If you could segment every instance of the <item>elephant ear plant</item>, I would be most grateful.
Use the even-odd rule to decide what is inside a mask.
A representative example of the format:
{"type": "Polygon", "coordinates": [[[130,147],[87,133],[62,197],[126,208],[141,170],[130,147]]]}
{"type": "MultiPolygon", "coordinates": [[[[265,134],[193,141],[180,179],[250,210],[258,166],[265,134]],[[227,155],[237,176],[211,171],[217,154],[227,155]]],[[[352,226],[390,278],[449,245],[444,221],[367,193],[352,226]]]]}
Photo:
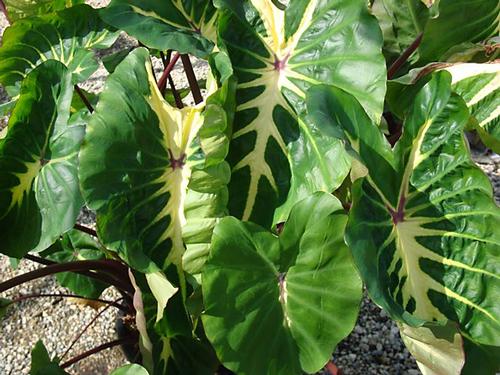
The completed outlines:
{"type": "Polygon", "coordinates": [[[25,295],[0,299],[0,317],[22,300],[41,297],[75,297],[102,305],[120,310],[125,324],[119,338],[68,360],[65,356],[88,327],[58,356],[51,355],[40,341],[32,350],[31,374],[70,374],[72,365],[96,352],[121,344],[127,346],[131,364],[115,370],[114,375],[212,374],[273,375],[337,372],[331,354],[356,324],[364,285],[370,298],[397,323],[403,341],[425,375],[495,374],[500,368],[500,215],[489,180],[472,161],[465,131],[475,131],[492,151],[499,151],[499,92],[498,27],[500,7],[498,1],[292,0],[286,3],[275,0],[113,0],[103,9],[94,9],[80,1],[0,0],[0,8],[11,24],[3,33],[0,51],[0,83],[10,97],[0,104],[0,113],[10,116],[6,129],[0,129],[0,251],[15,262],[21,259],[42,263],[43,267],[0,282],[0,293],[36,278],[55,275],[68,294],[25,295]],[[81,87],[103,62],[109,73],[101,92],[89,93],[81,87]],[[182,62],[194,103],[186,106],[186,88],[176,88],[171,72],[178,61],[182,62]],[[83,205],[96,212],[96,230],[75,222],[83,205]],[[95,52],[112,46],[122,31],[135,40],[127,50],[95,52]],[[207,61],[207,77],[196,76],[189,56],[207,61]],[[121,298],[111,302],[100,297],[107,287],[117,288],[121,298]],[[161,59],[164,73],[157,76],[152,66],[161,59]]]}

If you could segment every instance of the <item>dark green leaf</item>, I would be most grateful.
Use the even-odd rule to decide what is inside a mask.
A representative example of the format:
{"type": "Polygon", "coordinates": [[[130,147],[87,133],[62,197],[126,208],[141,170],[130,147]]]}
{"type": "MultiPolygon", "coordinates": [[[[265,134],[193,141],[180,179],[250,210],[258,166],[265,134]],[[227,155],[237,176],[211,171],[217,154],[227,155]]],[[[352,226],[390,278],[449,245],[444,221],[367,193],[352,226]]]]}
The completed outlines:
{"type": "Polygon", "coordinates": [[[229,217],[224,218],[215,228],[211,254],[202,274],[202,286],[206,310],[202,318],[207,335],[224,365],[239,374],[259,374],[263,375],[298,374],[303,370],[312,373],[322,368],[329,359],[334,348],[354,327],[361,297],[361,282],[354,267],[350,253],[343,240],[344,231],[347,218],[338,200],[327,193],[317,193],[295,205],[279,238],[259,226],[229,217]]]}
{"type": "Polygon", "coordinates": [[[210,0],[151,0],[147,1],[137,0],[112,0],[108,7],[101,11],[102,18],[109,24],[125,31],[148,47],[163,51],[171,49],[183,53],[189,53],[199,57],[206,58],[213,48],[216,35],[217,12],[210,0]]]}
{"type": "Polygon", "coordinates": [[[331,192],[341,184],[348,172],[349,160],[338,140],[325,134],[322,127],[310,123],[306,117],[304,94],[314,83],[329,82],[353,93],[363,104],[372,117],[378,122],[382,112],[386,78],[385,62],[381,53],[382,37],[376,19],[369,14],[365,0],[318,1],[292,1],[284,12],[269,1],[238,1],[220,0],[215,3],[220,8],[219,33],[224,42],[238,80],[237,101],[233,135],[228,159],[232,169],[232,177],[229,187],[229,208],[232,215],[267,227],[284,220],[295,203],[317,191],[331,192]]]}
{"type": "Polygon", "coordinates": [[[466,0],[440,0],[439,5],[439,16],[429,20],[426,26],[423,38],[418,51],[420,57],[418,63],[421,66],[434,61],[441,61],[441,57],[451,48],[462,43],[469,42],[479,42],[485,40],[491,36],[498,35],[500,4],[499,0],[478,0],[474,1],[466,0]]]}
{"type": "Polygon", "coordinates": [[[17,93],[19,82],[23,80],[32,69],[48,59],[54,59],[64,63],[72,74],[73,83],[84,81],[98,68],[98,64],[94,56],[93,49],[106,48],[112,45],[117,38],[118,34],[109,30],[99,17],[96,10],[87,5],[82,4],[56,13],[29,18],[21,20],[5,30],[0,51],[0,82],[9,92],[13,96],[17,93]]]}
{"type": "Polygon", "coordinates": [[[2,319],[6,314],[9,307],[12,303],[12,301],[8,299],[2,298],[0,298],[0,319],[2,319]]]}
{"type": "Polygon", "coordinates": [[[452,93],[451,76],[448,72],[438,72],[419,92],[406,117],[403,136],[392,150],[376,125],[372,123],[357,101],[350,94],[333,87],[317,87],[312,90],[307,104],[316,121],[330,124],[338,134],[348,140],[368,171],[368,176],[357,181],[353,188],[353,202],[345,239],[353,251],[354,258],[372,298],[394,318],[416,327],[426,322],[456,322],[461,332],[472,340],[485,345],[500,345],[500,306],[496,301],[500,299],[499,275],[500,271],[500,209],[494,204],[491,184],[487,177],[472,161],[463,134],[469,115],[466,104],[459,95],[452,93]]]}
{"type": "Polygon", "coordinates": [[[48,247],[63,233],[72,228],[83,202],[80,193],[77,172],[77,156],[84,133],[84,127],[80,125],[68,126],[72,90],[71,74],[64,65],[56,61],[47,61],[32,71],[23,82],[19,99],[9,121],[7,134],[0,144],[0,226],[10,229],[3,234],[1,251],[10,256],[20,258],[29,251],[41,251],[48,247]]]}

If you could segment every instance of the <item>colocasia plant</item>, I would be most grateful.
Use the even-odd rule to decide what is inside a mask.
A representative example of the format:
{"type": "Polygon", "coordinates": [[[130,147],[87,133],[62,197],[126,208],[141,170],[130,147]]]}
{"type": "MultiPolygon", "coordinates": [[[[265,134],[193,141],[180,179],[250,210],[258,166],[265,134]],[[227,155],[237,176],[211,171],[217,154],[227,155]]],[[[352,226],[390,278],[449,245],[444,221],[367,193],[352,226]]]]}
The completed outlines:
{"type": "MultiPolygon", "coordinates": [[[[289,0],[112,0],[107,7],[96,10],[78,0],[2,0],[0,5],[10,24],[3,34],[0,50],[0,82],[10,97],[0,108],[10,119],[0,136],[0,252],[14,259],[26,258],[46,266],[0,283],[0,292],[51,273],[76,296],[121,309],[127,323],[119,339],[65,361],[50,356],[41,342],[33,350],[31,374],[67,374],[65,369],[86,356],[114,345],[127,344],[132,363],[112,374],[213,374],[222,371],[245,375],[287,375],[333,368],[331,353],[355,326],[364,285],[371,299],[398,323],[402,339],[425,375],[494,374],[500,367],[500,215],[488,177],[472,162],[465,131],[476,133],[490,150],[500,152],[500,69],[498,36],[500,4],[497,0],[289,0]],[[111,47],[121,31],[136,39],[136,46],[103,58],[109,74],[101,93],[88,93],[80,87],[100,66],[96,50],[111,47]],[[182,60],[195,104],[185,106],[184,91],[175,88],[170,72],[182,60]],[[84,204],[97,213],[96,231],[75,223],[84,204]],[[208,61],[209,72],[205,82],[195,76],[189,56],[208,61]],[[99,296],[110,285],[122,293],[119,301],[102,301],[99,296]],[[164,74],[155,77],[151,58],[162,58],[164,74]]],[[[0,313],[15,306],[24,296],[14,300],[2,299],[0,313]]]]}

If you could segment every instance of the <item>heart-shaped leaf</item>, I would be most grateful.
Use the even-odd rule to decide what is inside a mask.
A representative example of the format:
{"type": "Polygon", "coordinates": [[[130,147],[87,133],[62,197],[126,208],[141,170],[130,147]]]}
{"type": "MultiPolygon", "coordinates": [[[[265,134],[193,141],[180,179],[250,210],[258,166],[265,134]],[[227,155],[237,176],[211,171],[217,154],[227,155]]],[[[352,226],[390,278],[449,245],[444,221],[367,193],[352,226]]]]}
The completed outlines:
{"type": "Polygon", "coordinates": [[[463,133],[469,114],[465,103],[459,95],[452,93],[451,76],[448,72],[438,72],[419,92],[407,116],[402,137],[392,150],[377,126],[371,122],[355,98],[340,89],[324,86],[313,89],[308,102],[309,109],[317,121],[331,124],[338,134],[349,141],[368,171],[368,176],[356,181],[353,190],[353,204],[345,238],[353,251],[356,263],[374,301],[385,309],[393,318],[414,326],[429,322],[449,320],[458,323],[461,332],[476,342],[488,345],[500,345],[499,299],[500,249],[500,211],[494,202],[491,185],[487,177],[471,160],[463,133]]]}
{"type": "MultiPolygon", "coordinates": [[[[148,51],[142,47],[134,51],[120,64],[109,78],[88,127],[85,144],[80,156],[82,188],[89,206],[98,212],[98,230],[106,244],[117,251],[132,267],[143,272],[165,271],[171,263],[182,268],[182,258],[185,251],[183,233],[187,220],[187,210],[196,208],[187,200],[189,188],[203,194],[217,194],[225,189],[223,181],[213,182],[210,168],[219,168],[227,151],[227,138],[224,132],[227,126],[223,111],[215,101],[208,99],[207,103],[181,109],[174,108],[163,99],[152,74],[148,51]],[[196,176],[204,181],[198,187],[192,178],[196,176]],[[219,156],[218,147],[226,150],[219,156]]],[[[215,219],[225,214],[219,202],[215,200],[215,208],[206,207],[204,213],[215,219]]],[[[204,225],[198,228],[198,233],[205,232],[210,224],[204,225]]],[[[208,216],[196,216],[200,221],[208,216]]],[[[197,239],[193,237],[191,243],[197,243],[197,239]]],[[[190,237],[197,235],[191,231],[190,237]]],[[[214,176],[221,180],[228,179],[214,176]]]]}
{"type": "Polygon", "coordinates": [[[29,251],[41,251],[51,245],[60,235],[73,227],[83,202],[80,193],[77,172],[77,157],[85,129],[83,125],[68,125],[68,121],[73,90],[70,73],[64,65],[56,61],[47,61],[28,74],[22,85],[19,100],[10,118],[6,137],[0,141],[0,226],[9,229],[3,233],[1,251],[10,256],[20,258],[29,251]]]}
{"type": "Polygon", "coordinates": [[[203,320],[207,335],[224,365],[239,374],[300,374],[302,370],[311,373],[321,369],[329,359],[334,348],[354,327],[361,297],[361,283],[353,264],[351,255],[343,240],[345,226],[347,219],[338,200],[327,193],[317,193],[294,206],[282,233],[279,237],[252,223],[242,222],[232,217],[225,217],[215,228],[211,254],[202,274],[202,287],[206,309],[203,320]]]}
{"type": "Polygon", "coordinates": [[[220,1],[215,3],[221,10],[219,21],[219,33],[226,46],[239,82],[237,93],[237,111],[235,115],[233,137],[228,160],[232,168],[229,201],[230,213],[236,217],[252,221],[267,227],[286,218],[293,204],[316,191],[330,192],[340,185],[348,172],[349,161],[338,141],[322,132],[322,127],[310,124],[305,117],[305,92],[314,84],[325,82],[337,85],[354,94],[363,104],[372,117],[378,121],[382,112],[386,78],[385,63],[381,53],[382,39],[376,19],[370,15],[365,0],[319,1],[292,1],[284,11],[270,0],[220,1]]]}
{"type": "Polygon", "coordinates": [[[94,57],[93,49],[106,48],[110,47],[117,38],[118,34],[109,30],[99,17],[97,11],[89,6],[82,4],[59,12],[20,20],[5,30],[0,51],[0,82],[9,92],[13,97],[17,92],[16,85],[36,66],[49,59],[57,60],[66,65],[72,75],[73,83],[84,81],[98,68],[98,64],[94,57]]]}
{"type": "Polygon", "coordinates": [[[185,53],[189,53],[199,57],[206,58],[213,48],[217,37],[216,33],[217,11],[214,7],[211,0],[154,0],[150,1],[134,0],[112,0],[108,7],[101,11],[102,18],[108,23],[136,38],[146,46],[164,51],[170,49],[185,53]]]}

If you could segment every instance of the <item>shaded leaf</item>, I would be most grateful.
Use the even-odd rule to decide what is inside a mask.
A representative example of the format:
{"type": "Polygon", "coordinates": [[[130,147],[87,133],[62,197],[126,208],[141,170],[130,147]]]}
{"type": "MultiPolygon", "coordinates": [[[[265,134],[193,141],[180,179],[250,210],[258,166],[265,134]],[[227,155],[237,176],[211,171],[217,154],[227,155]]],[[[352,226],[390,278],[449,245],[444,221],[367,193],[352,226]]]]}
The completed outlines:
{"type": "Polygon", "coordinates": [[[41,251],[51,245],[60,235],[73,227],[83,202],[79,189],[77,170],[77,156],[84,133],[84,127],[80,125],[71,126],[67,124],[72,94],[71,73],[58,61],[47,61],[31,72],[23,82],[19,100],[9,120],[7,136],[0,142],[0,226],[10,229],[2,236],[2,252],[10,256],[20,258],[29,251],[41,251]]]}
{"type": "Polygon", "coordinates": [[[57,359],[52,360],[49,355],[42,341],[38,341],[35,345],[32,351],[30,375],[70,375],[59,367],[57,359]]]}
{"type": "MultiPolygon", "coordinates": [[[[42,256],[51,260],[61,263],[84,260],[97,260],[106,258],[105,253],[100,245],[89,235],[77,230],[71,230],[49,248],[41,253],[42,256]]],[[[70,290],[77,295],[92,299],[99,298],[103,291],[110,286],[91,278],[77,273],[65,272],[56,274],[56,279],[60,285],[70,290]]]]}

